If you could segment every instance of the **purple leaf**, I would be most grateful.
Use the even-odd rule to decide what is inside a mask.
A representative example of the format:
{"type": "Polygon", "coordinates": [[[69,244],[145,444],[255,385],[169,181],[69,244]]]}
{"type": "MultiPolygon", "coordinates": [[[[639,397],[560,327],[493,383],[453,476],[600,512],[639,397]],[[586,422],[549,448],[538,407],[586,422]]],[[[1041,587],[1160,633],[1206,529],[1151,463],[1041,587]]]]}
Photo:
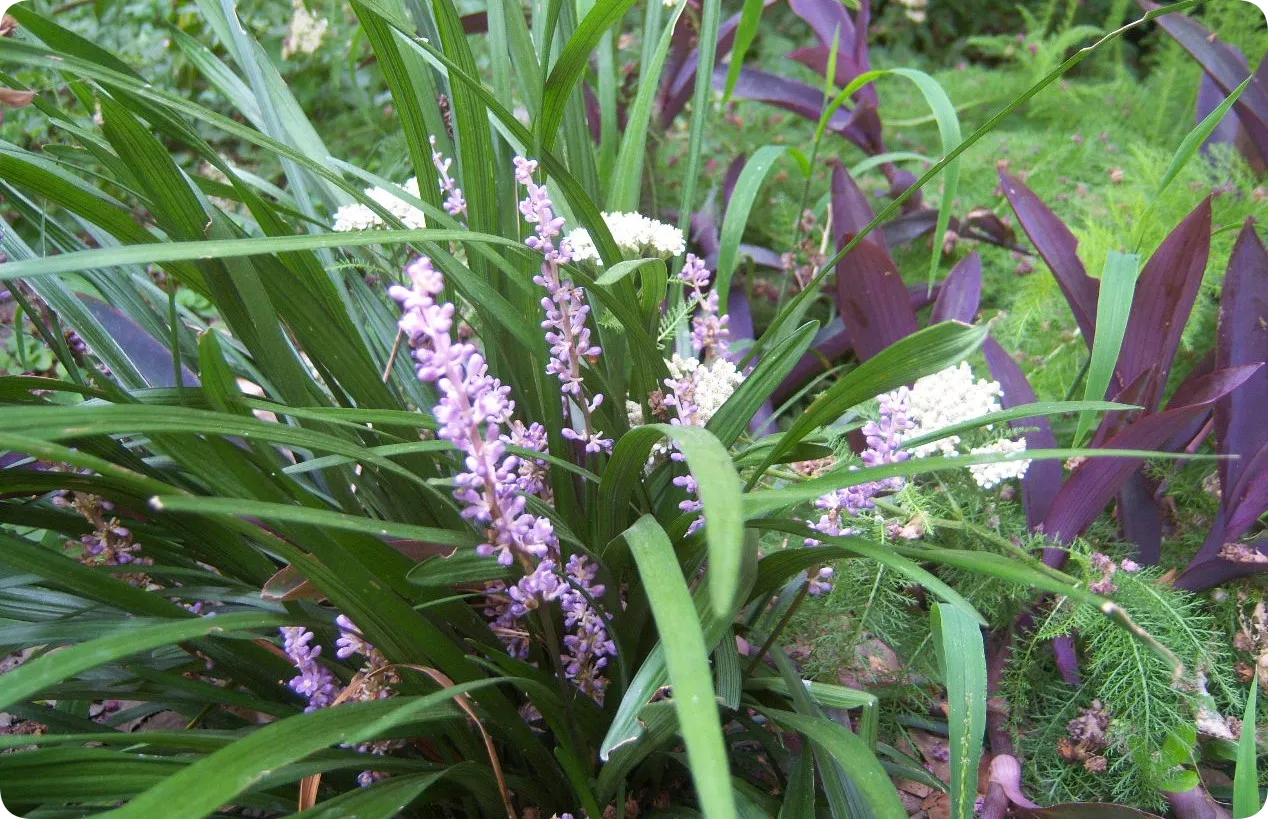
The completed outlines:
{"type": "MultiPolygon", "coordinates": [[[[1221,40],[1194,18],[1178,14],[1169,14],[1157,18],[1158,25],[1174,38],[1202,67],[1220,89],[1227,94],[1237,87],[1250,73],[1244,56],[1236,49],[1221,40]]],[[[1261,64],[1257,81],[1250,84],[1233,108],[1259,156],[1261,165],[1268,160],[1268,84],[1261,64]]],[[[1160,6],[1150,0],[1136,0],[1143,9],[1151,10],[1160,6]]]]}
{"type": "Polygon", "coordinates": [[[920,310],[936,302],[937,298],[940,296],[943,283],[939,282],[934,284],[932,290],[925,284],[912,284],[907,287],[910,300],[913,311],[920,310]]]}
{"type": "MultiPolygon", "coordinates": [[[[818,122],[824,106],[824,95],[819,89],[802,82],[785,78],[756,69],[742,68],[732,96],[737,99],[748,99],[765,103],[790,111],[814,122],[818,122]]],[[[840,134],[865,150],[875,153],[871,137],[855,121],[866,108],[861,106],[852,111],[837,109],[829,121],[828,129],[840,134]]],[[[725,88],[726,72],[720,68],[714,75],[715,88],[725,88]]]]}
{"type": "MultiPolygon", "coordinates": [[[[887,194],[891,199],[896,198],[913,186],[918,180],[916,176],[908,171],[902,170],[892,163],[885,163],[882,167],[882,171],[891,184],[887,194]]],[[[902,208],[904,214],[920,211],[923,207],[923,192],[918,190],[904,202],[902,208]]]]}
{"type": "Polygon", "coordinates": [[[788,0],[792,11],[808,23],[822,44],[827,45],[831,43],[839,30],[841,43],[838,51],[848,54],[852,53],[855,41],[855,27],[846,10],[845,5],[838,0],[788,0]]]}
{"type": "MultiPolygon", "coordinates": [[[[1234,579],[1268,571],[1268,536],[1244,547],[1247,560],[1235,562],[1218,557],[1191,564],[1176,580],[1175,587],[1192,592],[1204,590],[1227,582],[1234,579]]],[[[1215,542],[1215,554],[1218,555],[1223,542],[1222,538],[1215,542]]]]}
{"type": "Polygon", "coordinates": [[[1053,640],[1054,656],[1058,670],[1063,680],[1072,687],[1077,688],[1081,686],[1081,677],[1078,664],[1078,658],[1073,635],[1060,635],[1053,640]]]}
{"type": "MultiPolygon", "coordinates": [[[[814,376],[824,372],[845,355],[853,346],[848,329],[843,327],[834,334],[817,344],[813,350],[806,353],[772,395],[772,400],[777,403],[783,402],[814,376]]],[[[929,305],[936,299],[942,285],[937,283],[931,295],[924,284],[912,285],[907,288],[913,312],[929,305]]],[[[832,331],[826,327],[824,333],[832,331]]]]}
{"type": "MultiPolygon", "coordinates": [[[[1205,589],[1233,578],[1268,570],[1268,558],[1262,563],[1229,561],[1220,556],[1224,546],[1245,534],[1268,508],[1268,443],[1250,458],[1244,467],[1242,481],[1231,491],[1225,490],[1221,502],[1221,508],[1203,545],[1188,567],[1177,580],[1177,586],[1191,590],[1205,589]]],[[[1268,540],[1260,540],[1260,544],[1268,547],[1268,540]]]]}
{"type": "MultiPolygon", "coordinates": [[[[1206,354],[1181,383],[1169,401],[1171,405],[1180,406],[1188,403],[1195,383],[1215,369],[1215,355],[1213,350],[1206,354]]],[[[1183,450],[1193,442],[1209,421],[1209,417],[1203,415],[1186,425],[1162,446],[1163,451],[1176,452],[1183,450]]]]}
{"type": "Polygon", "coordinates": [[[1253,455],[1248,457],[1240,480],[1226,498],[1224,504],[1228,511],[1225,515],[1226,526],[1225,537],[1229,539],[1238,538],[1245,534],[1268,509],[1268,443],[1266,443],[1253,455]]]}
{"type": "MultiPolygon", "coordinates": [[[[133,363],[137,370],[150,385],[156,387],[176,387],[173,356],[167,345],[157,340],[131,318],[118,309],[95,298],[81,294],[79,298],[97,321],[109,334],[133,363]]],[[[197,375],[182,363],[181,368],[182,385],[186,387],[195,387],[201,385],[197,375]]]]}
{"type": "Polygon", "coordinates": [[[1160,561],[1162,540],[1162,525],[1161,512],[1155,495],[1156,487],[1153,482],[1146,478],[1142,471],[1138,470],[1130,476],[1119,493],[1117,505],[1124,540],[1135,544],[1141,562],[1146,565],[1155,565],[1160,561]]]}
{"type": "Polygon", "coordinates": [[[979,308],[982,289],[982,266],[980,256],[975,251],[957,263],[947,276],[933,308],[930,320],[930,324],[951,320],[969,324],[973,323],[979,308]]]}
{"type": "MultiPolygon", "coordinates": [[[[692,26],[689,15],[683,14],[675,31],[675,56],[686,53],[680,62],[674,58],[666,68],[665,76],[672,79],[666,81],[661,100],[661,123],[666,127],[681,111],[693,94],[699,60],[698,49],[692,48],[688,51],[692,26]],[[678,40],[681,32],[683,40],[678,40]]],[[[732,49],[742,14],[736,14],[726,20],[719,26],[714,68],[732,49]]],[[[780,0],[764,0],[763,9],[768,8],[780,0]]]]}
{"type": "Polygon", "coordinates": [[[1077,323],[1090,349],[1093,343],[1100,282],[1088,276],[1077,254],[1078,241],[1066,226],[1033,192],[1017,179],[1001,171],[1000,176],[1004,191],[1023,228],[1041,256],[1052,271],[1074,314],[1077,323]]]}
{"type": "MultiPolygon", "coordinates": [[[[1102,447],[1106,441],[1140,415],[1140,410],[1118,413],[1109,413],[1102,420],[1090,443],[1091,447],[1102,447]]],[[[1136,406],[1143,405],[1143,396],[1150,382],[1152,369],[1138,375],[1135,380],[1113,394],[1112,400],[1118,403],[1136,406]]],[[[1173,402],[1175,407],[1181,404],[1173,402]]]]}
{"type": "MultiPolygon", "coordinates": [[[[1053,501],[1061,489],[1063,473],[1060,462],[1052,459],[1031,462],[1022,483],[1023,498],[1029,527],[1034,531],[1047,516],[1053,501]]],[[[983,346],[983,351],[994,378],[1000,385],[1003,394],[1001,404],[1004,409],[1036,402],[1037,398],[1022,370],[993,337],[987,336],[983,346]]],[[[1027,447],[1031,449],[1057,448],[1057,443],[1048,420],[1045,416],[1012,421],[1010,426],[1034,428],[1025,434],[1027,447]]],[[[1063,550],[1054,549],[1045,551],[1045,559],[1049,558],[1047,551],[1053,552],[1052,558],[1065,554],[1063,550]]]]}
{"type": "MultiPolygon", "coordinates": [[[[849,173],[839,161],[834,160],[832,180],[831,199],[834,235],[840,244],[840,236],[847,234],[852,237],[860,232],[874,219],[875,215],[866,196],[849,173]]],[[[863,239],[863,243],[871,243],[888,252],[888,246],[881,231],[873,231],[863,239]]]]}
{"type": "MultiPolygon", "coordinates": [[[[1059,542],[1067,542],[1080,535],[1099,514],[1124,483],[1143,464],[1143,459],[1126,457],[1096,457],[1089,459],[1075,470],[1056,497],[1044,522],[1045,532],[1059,542]]],[[[1252,377],[1262,365],[1248,365],[1214,372],[1196,384],[1190,404],[1140,418],[1107,441],[1102,448],[1147,450],[1154,449],[1174,434],[1175,430],[1252,377]]]]}
{"type": "MultiPolygon", "coordinates": [[[[728,325],[731,339],[749,341],[755,339],[755,334],[750,303],[744,287],[740,284],[732,285],[728,298],[728,325]]],[[[750,422],[750,429],[755,433],[767,423],[773,414],[772,402],[768,399],[757,410],[750,422]]]]}
{"type": "Polygon", "coordinates": [[[938,214],[934,209],[923,208],[902,215],[882,225],[880,229],[890,247],[895,247],[914,240],[930,232],[935,228],[938,214]]]}
{"type": "MultiPolygon", "coordinates": [[[[918,327],[910,296],[889,253],[879,242],[872,239],[873,234],[864,239],[838,262],[836,269],[837,306],[845,325],[849,329],[856,354],[860,361],[865,361],[893,343],[916,331],[918,327]]],[[[858,188],[840,163],[836,162],[833,167],[832,188],[833,234],[837,248],[844,247],[872,217],[870,209],[858,188]]]]}
{"type": "MultiPolygon", "coordinates": [[[[1221,299],[1215,366],[1219,368],[1268,361],[1268,255],[1248,219],[1239,235],[1228,264],[1221,299]]],[[[1214,408],[1215,433],[1220,454],[1239,455],[1238,459],[1220,461],[1219,468],[1221,485],[1227,491],[1237,486],[1248,464],[1250,454],[1259,451],[1268,440],[1268,427],[1262,415],[1268,405],[1268,377],[1261,377],[1217,403],[1214,408]]]]}
{"type": "Polygon", "coordinates": [[[803,356],[772,395],[772,402],[777,405],[783,403],[812,378],[828,370],[853,347],[849,329],[842,328],[838,333],[821,342],[803,356]]]}
{"type": "Polygon", "coordinates": [[[1146,264],[1136,284],[1133,302],[1116,368],[1121,383],[1130,383],[1148,369],[1154,371],[1140,401],[1147,411],[1157,407],[1161,399],[1175,354],[1198,292],[1209,254],[1211,226],[1211,203],[1208,197],[1200,203],[1168,236],[1146,264]]]}

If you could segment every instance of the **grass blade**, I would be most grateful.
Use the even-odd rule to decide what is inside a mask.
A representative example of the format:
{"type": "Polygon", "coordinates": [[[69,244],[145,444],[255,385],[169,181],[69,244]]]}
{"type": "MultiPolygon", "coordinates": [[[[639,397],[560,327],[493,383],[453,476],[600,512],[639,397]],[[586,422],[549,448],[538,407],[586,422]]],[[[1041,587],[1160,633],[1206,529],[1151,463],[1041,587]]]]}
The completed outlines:
{"type": "Polygon", "coordinates": [[[1233,789],[1233,811],[1234,819],[1245,819],[1256,815],[1261,806],[1259,801],[1260,795],[1257,761],[1256,732],[1257,720],[1257,693],[1259,686],[1257,675],[1250,687],[1243,719],[1243,728],[1238,744],[1233,789]]]}
{"type": "MultiPolygon", "coordinates": [[[[1096,314],[1096,331],[1085,386],[1085,400],[1103,400],[1109,387],[1120,352],[1133,304],[1136,285],[1140,272],[1140,257],[1136,255],[1110,250],[1101,279],[1096,314]]],[[[1073,446],[1081,446],[1092,423],[1092,411],[1086,410],[1080,413],[1073,446]]]]}
{"type": "Polygon", "coordinates": [[[678,719],[699,801],[706,815],[714,819],[733,819],[737,814],[730,783],[730,773],[708,660],[708,652],[696,610],[669,538],[652,516],[644,516],[624,533],[635,559],[662,641],[678,719]]]}
{"type": "Polygon", "coordinates": [[[950,791],[952,819],[972,819],[977,791],[977,772],[982,753],[985,728],[987,689],[985,650],[979,625],[958,608],[936,603],[931,616],[939,665],[948,692],[951,768],[950,791]]]}

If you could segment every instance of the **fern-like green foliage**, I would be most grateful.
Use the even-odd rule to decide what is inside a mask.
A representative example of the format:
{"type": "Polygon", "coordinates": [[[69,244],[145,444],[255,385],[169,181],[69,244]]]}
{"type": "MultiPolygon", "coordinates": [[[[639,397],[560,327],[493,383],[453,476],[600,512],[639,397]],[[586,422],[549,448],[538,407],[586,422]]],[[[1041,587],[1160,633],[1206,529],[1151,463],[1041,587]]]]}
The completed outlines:
{"type": "MultiPolygon", "coordinates": [[[[1236,713],[1241,696],[1234,676],[1225,634],[1200,599],[1159,582],[1160,571],[1151,568],[1130,574],[1120,569],[1113,574],[1114,600],[1126,609],[1137,623],[1175,653],[1185,668],[1178,680],[1165,661],[1109,624],[1099,613],[1087,607],[1075,607],[1067,600],[1055,601],[1014,655],[1003,692],[1013,705],[1030,784],[1036,799],[1049,802],[1082,801],[1113,801],[1158,809],[1175,764],[1163,750],[1168,738],[1192,732],[1204,687],[1221,713],[1236,713]],[[1069,723],[1096,702],[1110,718],[1105,747],[1097,750],[1106,763],[1104,770],[1069,757],[1069,723]],[[1083,684],[1075,689],[1061,680],[1051,659],[1050,640],[1061,635],[1076,636],[1083,684]]],[[[1084,571],[1090,583],[1099,580],[1103,573],[1091,564],[1084,549],[1072,558],[1072,567],[1084,571]]]]}

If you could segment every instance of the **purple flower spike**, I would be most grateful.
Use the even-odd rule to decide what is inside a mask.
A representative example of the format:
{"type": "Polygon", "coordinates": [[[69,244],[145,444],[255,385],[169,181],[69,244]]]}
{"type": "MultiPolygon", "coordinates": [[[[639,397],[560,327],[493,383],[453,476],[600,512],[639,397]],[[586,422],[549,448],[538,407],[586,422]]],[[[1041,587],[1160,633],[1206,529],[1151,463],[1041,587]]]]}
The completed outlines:
{"type": "Polygon", "coordinates": [[[500,426],[510,423],[515,403],[509,399],[509,388],[490,375],[484,358],[471,343],[455,342],[451,334],[455,306],[435,303],[444,281],[427,257],[421,257],[406,268],[413,287],[393,286],[388,293],[406,309],[398,324],[412,346],[419,379],[436,383],[442,396],[433,413],[440,426],[438,437],[454,444],[465,455],[464,470],[455,476],[454,498],[464,505],[462,516],[482,526],[487,540],[476,548],[482,556],[496,555],[500,564],[510,565],[518,554],[528,558],[542,558],[558,547],[550,520],[525,512],[525,499],[519,487],[519,457],[507,453],[500,426]]]}
{"type": "Polygon", "coordinates": [[[453,160],[446,157],[436,149],[436,136],[430,136],[430,142],[432,149],[432,161],[438,173],[440,189],[445,195],[443,207],[446,212],[453,216],[465,216],[467,212],[467,204],[463,193],[449,173],[453,160]]]}
{"type": "Polygon", "coordinates": [[[561,266],[573,260],[572,248],[567,240],[555,241],[562,231],[565,220],[555,215],[549,192],[533,180],[538,162],[517,156],[514,161],[516,180],[525,187],[527,196],[520,203],[520,211],[526,222],[535,226],[535,233],[525,241],[528,246],[542,253],[545,257],[539,273],[532,281],[546,290],[547,294],[540,302],[547,318],[541,323],[552,355],[545,372],[560,379],[565,397],[565,417],[569,398],[577,406],[584,420],[584,431],[565,427],[561,432],[567,439],[584,443],[587,453],[610,452],[614,442],[593,428],[592,413],[602,400],[602,394],[596,394],[589,403],[584,399],[581,367],[583,359],[594,359],[602,354],[602,347],[593,343],[587,321],[591,309],[585,302],[584,291],[569,280],[562,278],[561,266]]]}
{"type": "Polygon", "coordinates": [[[309,701],[304,711],[312,711],[330,706],[339,693],[335,675],[317,661],[322,649],[320,645],[313,646],[314,633],[299,627],[284,627],[279,630],[284,638],[283,649],[295,665],[299,673],[287,683],[291,689],[309,701]]]}
{"type": "MultiPolygon", "coordinates": [[[[867,467],[905,461],[909,455],[899,447],[902,433],[913,428],[914,424],[907,418],[908,394],[905,387],[880,397],[879,420],[867,422],[862,429],[868,447],[860,456],[867,467]]],[[[845,521],[875,507],[874,497],[901,489],[905,482],[901,477],[878,480],[840,489],[822,496],[814,504],[824,512],[817,522],[810,522],[810,527],[829,536],[849,535],[854,531],[845,521]]],[[[821,570],[817,576],[811,579],[809,593],[817,596],[831,590],[831,570],[821,570]]],[[[820,541],[807,538],[806,546],[818,546],[820,541]]]]}

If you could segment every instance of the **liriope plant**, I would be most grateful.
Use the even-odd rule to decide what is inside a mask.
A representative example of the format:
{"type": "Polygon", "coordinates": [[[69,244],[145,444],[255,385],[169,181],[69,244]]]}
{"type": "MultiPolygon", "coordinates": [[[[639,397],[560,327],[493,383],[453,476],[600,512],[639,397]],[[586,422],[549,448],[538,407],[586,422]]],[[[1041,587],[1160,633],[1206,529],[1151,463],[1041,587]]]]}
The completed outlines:
{"type": "MultiPolygon", "coordinates": [[[[0,759],[0,795],[17,812],[190,817],[213,815],[398,816],[630,815],[905,816],[890,776],[908,763],[876,746],[874,695],[836,685],[807,685],[779,646],[787,612],[835,560],[875,559],[927,588],[935,602],[940,668],[954,694],[955,775],[949,786],[957,817],[970,815],[986,688],[977,611],[924,567],[944,563],[1068,597],[1125,623],[1124,613],[1057,571],[965,551],[877,547],[806,507],[855,486],[870,497],[914,473],[1020,459],[992,454],[912,461],[883,452],[869,465],[792,483],[771,467],[829,454],[827,427],[877,396],[965,361],[985,330],[945,321],[891,344],[774,426],[751,424],[815,339],[803,289],[758,339],[732,338],[720,278],[686,245],[713,77],[698,71],[685,189],[675,225],[657,220],[663,207],[639,194],[651,166],[644,137],[672,33],[686,7],[649,4],[642,35],[649,48],[623,134],[617,130],[613,37],[633,3],[490,5],[479,55],[454,4],[355,0],[350,4],[391,99],[415,177],[383,179],[332,153],[230,1],[199,0],[213,42],[173,37],[218,101],[212,108],[190,100],[33,9],[14,7],[17,30],[0,42],[7,83],[36,91],[32,110],[75,151],[38,152],[0,141],[0,186],[15,224],[3,234],[2,278],[58,362],[49,375],[0,377],[0,592],[3,647],[16,655],[0,682],[0,711],[11,716],[0,759]],[[278,163],[272,178],[235,166],[207,136],[241,141],[278,163]],[[598,145],[590,129],[584,84],[593,79],[600,105],[598,145]],[[787,536],[790,548],[762,555],[758,541],[770,531],[787,536]]],[[[719,0],[702,2],[699,53],[715,54],[719,0]]],[[[298,15],[285,48],[305,51],[321,33],[298,15]]],[[[943,434],[1058,410],[1038,407],[966,422],[943,434]]],[[[906,195],[945,170],[984,130],[955,145],[906,195]]],[[[1085,55],[1085,50],[1000,113],[992,124],[1085,55]]],[[[743,224],[720,250],[734,261],[743,224]]]]}

